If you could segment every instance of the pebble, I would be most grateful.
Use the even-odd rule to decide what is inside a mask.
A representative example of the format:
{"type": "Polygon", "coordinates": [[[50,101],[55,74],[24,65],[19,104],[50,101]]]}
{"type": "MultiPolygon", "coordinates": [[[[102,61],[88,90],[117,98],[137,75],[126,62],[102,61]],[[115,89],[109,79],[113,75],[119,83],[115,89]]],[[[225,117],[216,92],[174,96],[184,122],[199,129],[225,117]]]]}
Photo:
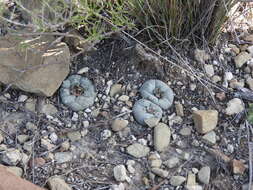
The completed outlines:
{"type": "Polygon", "coordinates": [[[17,139],[20,144],[22,144],[28,140],[29,138],[29,136],[27,135],[19,135],[18,134],[17,139]]]}
{"type": "Polygon", "coordinates": [[[126,102],[129,100],[129,96],[125,95],[121,95],[118,99],[119,101],[126,102]]]}
{"type": "Polygon", "coordinates": [[[11,148],[9,149],[8,149],[2,153],[1,157],[1,161],[6,164],[11,166],[15,166],[16,165],[21,161],[22,157],[22,155],[18,149],[11,148]]]}
{"type": "Polygon", "coordinates": [[[197,61],[201,63],[203,63],[208,60],[210,59],[210,55],[208,53],[207,54],[205,50],[196,49],[194,52],[194,56],[197,61]]]}
{"type": "Polygon", "coordinates": [[[42,157],[36,157],[38,158],[31,159],[29,163],[29,165],[31,168],[35,166],[36,167],[40,167],[46,164],[45,158],[44,160],[42,157]]]}
{"type": "Polygon", "coordinates": [[[56,146],[52,144],[51,143],[49,139],[41,139],[41,146],[46,149],[49,150],[51,150],[56,146]]]}
{"type": "Polygon", "coordinates": [[[70,146],[70,145],[69,141],[64,141],[61,145],[60,150],[64,152],[65,151],[69,150],[70,146]]]}
{"type": "Polygon", "coordinates": [[[28,141],[24,143],[23,148],[25,150],[30,153],[32,152],[33,148],[33,142],[32,141],[28,141]]]}
{"type": "Polygon", "coordinates": [[[81,74],[80,75],[88,72],[89,71],[89,67],[84,67],[80,69],[77,73],[77,74],[81,74]]]}
{"type": "Polygon", "coordinates": [[[216,144],[216,133],[213,131],[212,131],[208,133],[203,136],[202,138],[204,141],[205,142],[208,144],[212,145],[216,144]]]}
{"type": "Polygon", "coordinates": [[[61,178],[57,176],[49,178],[48,182],[47,183],[50,189],[51,190],[72,190],[72,188],[61,178]]]}
{"type": "Polygon", "coordinates": [[[215,75],[212,77],[212,81],[215,83],[220,82],[222,80],[220,76],[216,75],[215,75]]]}
{"type": "Polygon", "coordinates": [[[83,128],[88,128],[89,126],[89,121],[85,120],[87,121],[83,121],[82,123],[83,125],[83,128]]]}
{"type": "Polygon", "coordinates": [[[198,87],[197,86],[195,83],[191,83],[189,87],[191,91],[196,91],[194,90],[198,87]]]}
{"type": "Polygon", "coordinates": [[[241,68],[247,61],[251,59],[251,58],[250,54],[244,51],[242,52],[235,57],[234,56],[234,61],[237,68],[241,68]]]}
{"type": "Polygon", "coordinates": [[[161,164],[162,166],[162,161],[159,154],[157,153],[151,153],[148,158],[149,164],[151,168],[160,168],[161,164]]]}
{"type": "Polygon", "coordinates": [[[82,137],[80,132],[78,131],[72,131],[74,132],[69,132],[67,133],[67,137],[73,142],[80,140],[82,137]]]}
{"type": "Polygon", "coordinates": [[[213,65],[209,64],[205,64],[204,67],[204,69],[208,77],[212,77],[214,74],[214,69],[213,65]]]}
{"type": "Polygon", "coordinates": [[[55,154],[55,159],[58,164],[67,163],[65,162],[70,162],[73,158],[72,152],[58,152],[56,153],[55,154]]]}
{"type": "Polygon", "coordinates": [[[160,118],[156,118],[152,117],[154,118],[149,118],[144,120],[144,121],[147,125],[148,127],[152,128],[156,126],[157,126],[158,122],[159,124],[160,118]]]}
{"type": "Polygon", "coordinates": [[[191,172],[188,172],[186,186],[185,186],[187,190],[191,190],[192,189],[193,190],[196,185],[197,185],[196,182],[196,175],[191,172]]]}
{"type": "Polygon", "coordinates": [[[188,136],[191,135],[191,128],[189,127],[185,127],[181,129],[180,129],[179,133],[184,136],[188,136]]]}
{"type": "Polygon", "coordinates": [[[172,176],[170,179],[170,183],[171,185],[177,187],[175,186],[179,186],[183,184],[186,180],[186,178],[182,176],[172,176]]]}
{"type": "Polygon", "coordinates": [[[28,96],[24,95],[20,95],[18,98],[18,102],[25,102],[28,98],[28,96]]]}
{"type": "Polygon", "coordinates": [[[160,177],[164,178],[168,177],[169,173],[168,171],[158,168],[152,168],[151,171],[156,175],[160,177]]]}
{"type": "Polygon", "coordinates": [[[246,168],[242,161],[233,159],[231,162],[232,170],[234,174],[244,174],[245,170],[246,170],[246,168]]]}
{"type": "Polygon", "coordinates": [[[102,131],[101,136],[102,139],[105,140],[111,137],[112,136],[112,132],[110,130],[106,129],[102,131]]]}
{"type": "Polygon", "coordinates": [[[176,167],[180,162],[180,161],[177,157],[173,157],[164,162],[162,163],[165,165],[169,168],[171,169],[172,168],[176,167]]]}
{"type": "Polygon", "coordinates": [[[244,106],[243,102],[242,100],[238,98],[235,98],[231,100],[227,103],[227,109],[226,107],[225,113],[228,115],[232,115],[237,114],[241,112],[245,109],[244,106]]]}
{"type": "Polygon", "coordinates": [[[127,147],[127,153],[134,157],[139,158],[144,157],[148,155],[150,151],[149,147],[142,145],[138,143],[135,143],[127,147]]]}
{"type": "Polygon", "coordinates": [[[7,170],[17,176],[22,177],[23,173],[23,169],[19,167],[13,166],[9,166],[11,167],[7,167],[7,170]]]}
{"type": "Polygon", "coordinates": [[[110,190],[125,190],[125,187],[123,183],[121,183],[117,184],[111,185],[110,190]]]}
{"type": "Polygon", "coordinates": [[[250,78],[247,78],[246,82],[248,85],[250,90],[253,90],[253,78],[249,77],[250,78]]]}
{"type": "Polygon", "coordinates": [[[26,124],[26,128],[29,130],[33,131],[37,130],[37,126],[34,124],[30,122],[27,122],[26,124]]]}
{"type": "Polygon", "coordinates": [[[0,132],[0,144],[4,141],[4,137],[0,132]]]}
{"type": "Polygon", "coordinates": [[[129,122],[127,120],[121,119],[115,119],[112,123],[112,130],[115,132],[121,131],[122,130],[127,127],[127,126],[129,122]]]}
{"type": "Polygon", "coordinates": [[[76,122],[77,121],[78,121],[79,116],[78,115],[75,111],[72,116],[71,120],[76,122]]]}
{"type": "Polygon", "coordinates": [[[184,116],[184,112],[183,105],[179,102],[175,102],[176,113],[178,117],[179,116],[183,117],[184,116]]]}
{"type": "Polygon", "coordinates": [[[251,47],[250,45],[247,49],[251,56],[253,57],[253,44],[251,47]]]}
{"type": "Polygon", "coordinates": [[[126,180],[127,180],[128,177],[126,173],[126,169],[124,165],[118,165],[114,167],[113,170],[114,177],[116,180],[117,181],[122,182],[126,180]]]}
{"type": "Polygon", "coordinates": [[[127,162],[126,163],[128,172],[132,174],[135,173],[135,167],[134,169],[135,161],[133,160],[127,160],[127,162]]]}
{"type": "Polygon", "coordinates": [[[170,129],[167,125],[163,123],[159,123],[154,129],[154,146],[155,150],[160,151],[164,151],[168,146],[170,142],[171,133],[170,129]]]}
{"type": "Polygon", "coordinates": [[[211,172],[211,170],[209,166],[205,166],[201,168],[198,173],[198,179],[201,183],[205,184],[209,184],[211,172]]]}
{"type": "Polygon", "coordinates": [[[229,81],[233,79],[234,77],[232,72],[225,72],[224,76],[224,80],[227,81],[229,81]]]}
{"type": "Polygon", "coordinates": [[[218,112],[215,110],[197,110],[199,111],[194,111],[193,114],[194,125],[196,129],[199,133],[203,134],[207,133],[211,131],[216,127],[218,120],[218,112]]]}
{"type": "Polygon", "coordinates": [[[117,94],[120,94],[122,91],[122,85],[120,84],[115,84],[111,86],[110,91],[110,96],[113,97],[117,94]]]}
{"type": "Polygon", "coordinates": [[[41,109],[41,113],[43,113],[47,115],[53,115],[57,113],[59,111],[57,109],[54,105],[50,104],[43,104],[41,109]]]}
{"type": "Polygon", "coordinates": [[[49,135],[49,139],[55,144],[57,143],[58,139],[58,137],[56,133],[54,132],[49,135]]]}
{"type": "Polygon", "coordinates": [[[36,102],[36,100],[34,99],[27,99],[25,104],[25,108],[28,110],[32,112],[35,112],[36,102]]]}

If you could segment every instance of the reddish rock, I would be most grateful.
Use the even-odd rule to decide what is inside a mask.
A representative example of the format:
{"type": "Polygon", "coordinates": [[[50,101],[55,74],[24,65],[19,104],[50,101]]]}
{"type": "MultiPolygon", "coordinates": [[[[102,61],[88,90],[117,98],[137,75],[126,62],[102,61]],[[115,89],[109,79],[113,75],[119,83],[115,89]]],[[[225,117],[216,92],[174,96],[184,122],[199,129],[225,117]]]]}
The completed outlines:
{"type": "Polygon", "coordinates": [[[243,174],[246,169],[246,168],[242,161],[238,160],[235,160],[235,159],[231,161],[232,170],[234,174],[243,174]]]}

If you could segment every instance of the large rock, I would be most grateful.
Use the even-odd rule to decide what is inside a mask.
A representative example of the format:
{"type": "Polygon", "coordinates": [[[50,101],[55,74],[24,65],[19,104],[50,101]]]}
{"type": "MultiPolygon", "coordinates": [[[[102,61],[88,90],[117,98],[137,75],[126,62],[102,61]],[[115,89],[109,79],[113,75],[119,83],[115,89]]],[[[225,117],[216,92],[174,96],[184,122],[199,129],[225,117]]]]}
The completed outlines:
{"type": "Polygon", "coordinates": [[[211,131],[216,127],[218,120],[218,112],[215,110],[197,110],[199,111],[194,111],[193,116],[193,118],[196,130],[200,133],[203,134],[207,133],[211,131]]]}
{"type": "Polygon", "coordinates": [[[7,36],[0,38],[0,83],[7,84],[13,84],[13,86],[22,90],[40,95],[47,96],[52,96],[59,87],[69,72],[70,58],[70,53],[68,48],[65,43],[59,43],[47,49],[52,42],[53,39],[48,38],[48,39],[43,38],[29,39],[22,38],[22,40],[13,37],[7,36]]]}

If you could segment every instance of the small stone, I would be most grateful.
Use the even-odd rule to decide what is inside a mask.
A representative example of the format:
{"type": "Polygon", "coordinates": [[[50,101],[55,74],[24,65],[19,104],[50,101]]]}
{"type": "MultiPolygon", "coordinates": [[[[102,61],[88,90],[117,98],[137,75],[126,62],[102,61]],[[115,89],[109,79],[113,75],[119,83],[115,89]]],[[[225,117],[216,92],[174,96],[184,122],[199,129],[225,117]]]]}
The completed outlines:
{"type": "Polygon", "coordinates": [[[204,67],[204,69],[208,77],[212,77],[214,74],[214,70],[213,65],[209,64],[205,64],[204,67]]]}
{"type": "Polygon", "coordinates": [[[127,127],[127,126],[129,122],[127,120],[119,119],[115,119],[112,123],[112,130],[115,132],[121,131],[122,130],[127,127]]]}
{"type": "Polygon", "coordinates": [[[27,122],[26,124],[26,128],[29,130],[33,131],[37,130],[37,126],[34,124],[30,122],[27,122]]]}
{"type": "Polygon", "coordinates": [[[179,102],[175,102],[175,104],[176,112],[177,116],[182,116],[183,117],[184,116],[184,112],[183,105],[179,102]]]}
{"type": "Polygon", "coordinates": [[[101,136],[102,139],[105,140],[111,137],[112,136],[112,132],[110,130],[106,129],[102,131],[101,136]]]}
{"type": "Polygon", "coordinates": [[[182,128],[179,132],[180,134],[184,136],[187,136],[191,135],[191,128],[187,127],[182,128]]]}
{"type": "Polygon", "coordinates": [[[172,176],[170,179],[170,183],[171,185],[177,187],[175,186],[179,186],[183,184],[186,180],[186,178],[182,176],[172,176]]]}
{"type": "Polygon", "coordinates": [[[78,121],[79,116],[75,111],[72,116],[71,120],[76,122],[77,121],[78,121]]]}
{"type": "Polygon", "coordinates": [[[18,135],[18,137],[17,138],[19,143],[22,144],[28,140],[29,138],[29,136],[27,135],[18,135]]]}
{"type": "Polygon", "coordinates": [[[0,145],[4,140],[4,138],[2,134],[0,132],[0,145]]]}
{"type": "Polygon", "coordinates": [[[11,148],[2,153],[1,157],[1,161],[6,164],[12,166],[14,166],[18,164],[21,160],[22,159],[22,155],[18,149],[11,148]]]}
{"type": "Polygon", "coordinates": [[[196,175],[191,172],[189,172],[187,177],[186,188],[188,190],[193,190],[196,185],[197,185],[196,180],[196,175]]]}
{"type": "Polygon", "coordinates": [[[128,172],[132,174],[135,172],[135,168],[134,167],[135,161],[133,160],[128,160],[127,163],[126,162],[128,172]]]}
{"type": "Polygon", "coordinates": [[[151,128],[155,127],[159,122],[160,120],[160,118],[151,117],[153,118],[149,118],[144,120],[145,124],[147,124],[147,126],[149,126],[151,128]]]}
{"type": "Polygon", "coordinates": [[[139,158],[147,156],[150,150],[149,147],[142,145],[138,143],[135,143],[127,147],[127,153],[134,157],[139,158]]]}
{"type": "Polygon", "coordinates": [[[193,112],[193,118],[196,130],[200,133],[203,134],[207,133],[211,131],[216,127],[218,120],[218,112],[215,110],[198,110],[193,112]]]}
{"type": "Polygon", "coordinates": [[[47,183],[50,189],[51,190],[72,190],[72,189],[64,180],[59,177],[56,176],[54,177],[49,178],[48,182],[47,183]]]}
{"type": "Polygon", "coordinates": [[[245,170],[246,170],[246,168],[242,161],[233,159],[231,162],[232,170],[234,174],[244,174],[245,170]]]}
{"type": "Polygon", "coordinates": [[[80,69],[77,73],[77,74],[81,74],[80,75],[88,72],[89,71],[89,67],[84,67],[80,69]]]}
{"type": "Polygon", "coordinates": [[[212,131],[208,133],[203,136],[202,138],[204,141],[205,142],[208,144],[213,145],[216,143],[216,135],[214,131],[212,131]]]}
{"type": "Polygon", "coordinates": [[[65,162],[70,162],[72,160],[73,156],[71,152],[59,152],[55,153],[55,159],[58,164],[67,163],[65,162]]]}
{"type": "Polygon", "coordinates": [[[242,52],[235,57],[234,60],[235,64],[237,68],[241,68],[245,63],[251,59],[251,58],[250,54],[244,51],[242,52]]]}
{"type": "Polygon", "coordinates": [[[35,106],[36,108],[36,100],[34,99],[28,99],[27,101],[26,99],[25,107],[26,109],[32,112],[35,112],[36,111],[35,106]]]}
{"type": "Polygon", "coordinates": [[[168,171],[158,168],[152,168],[151,171],[156,175],[160,177],[164,178],[168,177],[169,173],[168,171]]]}
{"type": "Polygon", "coordinates": [[[89,121],[83,121],[82,124],[83,124],[83,128],[88,128],[89,126],[89,121]]]}
{"type": "Polygon", "coordinates": [[[23,169],[19,167],[13,166],[9,166],[11,167],[7,167],[7,170],[17,176],[22,177],[23,173],[23,169]]]}
{"type": "Polygon", "coordinates": [[[242,100],[238,98],[235,98],[231,100],[227,103],[227,107],[225,111],[226,114],[229,115],[237,114],[241,112],[245,109],[244,106],[243,102],[242,100]]]}
{"type": "Polygon", "coordinates": [[[46,149],[48,150],[52,150],[55,146],[51,143],[49,139],[41,139],[40,142],[41,146],[46,149]]]}
{"type": "Polygon", "coordinates": [[[205,50],[196,49],[194,52],[194,54],[195,58],[198,62],[203,63],[208,60],[210,59],[210,55],[205,52],[205,50]]]}
{"type": "Polygon", "coordinates": [[[67,137],[73,142],[80,140],[82,137],[80,132],[78,131],[72,131],[74,132],[69,132],[67,133],[67,137]]]}
{"type": "Polygon", "coordinates": [[[205,184],[209,184],[211,172],[211,170],[209,166],[204,166],[206,167],[202,167],[198,173],[198,178],[201,183],[205,184]]]}
{"type": "Polygon", "coordinates": [[[224,76],[224,80],[227,81],[229,81],[233,79],[234,77],[232,73],[233,72],[225,72],[224,76]]]}
{"type": "Polygon", "coordinates": [[[195,90],[197,87],[197,85],[193,83],[191,83],[189,87],[191,91],[195,91],[195,90]]]}
{"type": "Polygon", "coordinates": [[[164,151],[168,146],[170,142],[171,133],[170,129],[167,125],[163,123],[160,123],[155,127],[154,132],[154,146],[157,151],[164,151]]]}
{"type": "Polygon", "coordinates": [[[219,92],[221,93],[216,93],[216,97],[221,101],[223,101],[226,97],[226,96],[225,92],[219,92]]]}
{"type": "Polygon", "coordinates": [[[28,98],[28,96],[24,95],[20,95],[18,98],[18,102],[25,102],[28,98]]]}
{"type": "Polygon", "coordinates": [[[125,190],[125,187],[123,183],[119,183],[121,184],[116,185],[118,184],[111,185],[110,190],[125,190]]]}
{"type": "Polygon", "coordinates": [[[110,96],[113,97],[117,94],[120,94],[122,91],[122,85],[120,84],[115,84],[111,86],[110,92],[110,96]]]}
{"type": "Polygon", "coordinates": [[[150,167],[153,168],[160,168],[161,164],[162,166],[162,161],[159,155],[160,154],[155,153],[151,153],[148,158],[150,167]]]}
{"type": "Polygon", "coordinates": [[[42,107],[41,112],[47,115],[53,115],[57,113],[58,111],[56,107],[54,105],[50,104],[46,104],[42,105],[42,107]]]}
{"type": "Polygon", "coordinates": [[[212,77],[212,81],[215,83],[220,82],[222,80],[220,76],[216,75],[215,75],[212,77]]]}
{"type": "Polygon", "coordinates": [[[128,177],[126,173],[126,169],[124,165],[117,165],[119,166],[115,166],[113,170],[114,176],[114,177],[116,180],[117,181],[121,182],[125,181],[128,177]]]}
{"type": "Polygon", "coordinates": [[[166,165],[169,169],[170,167],[170,169],[176,167],[180,162],[180,161],[177,157],[173,157],[169,159],[162,164],[166,165]]]}
{"type": "Polygon", "coordinates": [[[119,101],[126,102],[129,100],[129,96],[125,95],[121,95],[118,99],[119,101]]]}
{"type": "Polygon", "coordinates": [[[69,141],[64,141],[61,145],[60,150],[64,152],[65,151],[69,150],[70,146],[70,145],[69,141]]]}
{"type": "Polygon", "coordinates": [[[253,78],[249,77],[250,78],[247,78],[246,82],[248,85],[251,91],[252,89],[253,91],[253,78]]]}
{"type": "Polygon", "coordinates": [[[233,44],[230,44],[228,45],[235,54],[239,54],[240,52],[240,50],[237,46],[233,44]]]}
{"type": "Polygon", "coordinates": [[[58,137],[56,133],[54,132],[50,134],[49,137],[51,141],[55,144],[57,143],[58,137]]]}
{"type": "Polygon", "coordinates": [[[32,152],[33,148],[33,142],[32,141],[28,141],[24,143],[23,148],[25,150],[30,153],[32,152]]]}
{"type": "Polygon", "coordinates": [[[250,45],[247,49],[247,50],[253,58],[253,44],[251,47],[250,45]]]}
{"type": "Polygon", "coordinates": [[[31,159],[29,163],[29,164],[31,168],[34,167],[40,167],[46,164],[45,158],[44,160],[42,157],[36,157],[38,158],[31,159]]]}

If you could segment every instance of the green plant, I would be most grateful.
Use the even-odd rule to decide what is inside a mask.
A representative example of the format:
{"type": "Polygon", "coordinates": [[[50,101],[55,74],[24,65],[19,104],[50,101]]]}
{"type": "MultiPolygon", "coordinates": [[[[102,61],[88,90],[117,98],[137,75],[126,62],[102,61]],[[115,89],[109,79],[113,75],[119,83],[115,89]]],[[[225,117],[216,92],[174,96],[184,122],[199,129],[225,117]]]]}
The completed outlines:
{"type": "Polygon", "coordinates": [[[238,1],[235,0],[131,0],[130,5],[133,10],[132,14],[136,17],[139,23],[144,27],[145,27],[151,38],[156,37],[160,42],[173,41],[187,39],[192,37],[202,39],[203,35],[209,42],[213,42],[217,37],[223,25],[227,18],[226,15],[234,4],[238,1]]]}

